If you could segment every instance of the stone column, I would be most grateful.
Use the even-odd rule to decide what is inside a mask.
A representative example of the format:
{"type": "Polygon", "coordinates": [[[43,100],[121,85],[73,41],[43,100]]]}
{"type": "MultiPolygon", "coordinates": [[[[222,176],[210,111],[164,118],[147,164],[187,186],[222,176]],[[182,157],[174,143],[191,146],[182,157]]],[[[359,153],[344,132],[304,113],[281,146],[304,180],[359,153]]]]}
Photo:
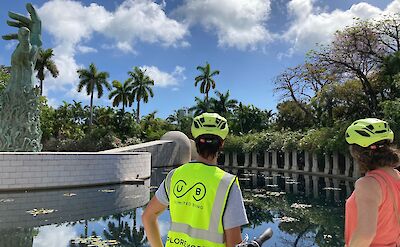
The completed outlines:
{"type": "Polygon", "coordinates": [[[270,168],[269,159],[269,153],[268,151],[264,151],[264,162],[263,167],[266,168],[270,168]]]}
{"type": "Polygon", "coordinates": [[[229,158],[229,153],[228,152],[224,152],[224,158],[225,156],[224,165],[225,167],[229,167],[230,163],[229,158]]]}
{"type": "Polygon", "coordinates": [[[257,188],[257,183],[258,179],[257,178],[257,174],[255,170],[252,171],[254,171],[254,175],[252,176],[251,177],[252,184],[253,188],[257,188]]]}
{"type": "Polygon", "coordinates": [[[308,151],[304,151],[304,163],[305,161],[304,171],[307,171],[307,173],[310,169],[309,154],[309,152],[308,151]]]}
{"type": "Polygon", "coordinates": [[[232,152],[232,165],[233,167],[237,167],[238,166],[237,157],[237,153],[236,152],[232,152]]]}
{"type": "Polygon", "coordinates": [[[257,168],[258,167],[257,158],[257,153],[258,152],[254,151],[252,153],[252,162],[251,167],[257,168]]]}
{"type": "Polygon", "coordinates": [[[326,153],[324,156],[325,160],[324,172],[325,174],[329,174],[331,164],[330,163],[330,154],[326,153]]]}
{"type": "Polygon", "coordinates": [[[345,181],[346,191],[346,198],[347,198],[351,195],[352,191],[350,184],[350,181],[345,181]]]}
{"type": "Polygon", "coordinates": [[[345,156],[345,169],[344,173],[345,171],[344,175],[348,177],[350,173],[351,165],[351,160],[349,155],[347,153],[345,156]]]}
{"type": "Polygon", "coordinates": [[[340,175],[339,172],[339,156],[338,152],[334,152],[333,155],[333,161],[332,174],[335,175],[340,175]]]}
{"type": "Polygon", "coordinates": [[[312,172],[319,172],[318,164],[318,160],[317,155],[318,154],[314,153],[312,155],[312,172]]]}
{"type": "Polygon", "coordinates": [[[246,152],[244,155],[245,155],[244,166],[245,167],[249,167],[250,163],[249,162],[250,154],[246,152]]]}
{"type": "Polygon", "coordinates": [[[291,170],[297,170],[295,171],[299,170],[297,159],[298,157],[297,150],[293,150],[295,151],[292,151],[292,165],[291,170]]]}
{"type": "Polygon", "coordinates": [[[290,168],[290,162],[289,157],[290,153],[289,151],[285,151],[284,154],[284,168],[285,170],[289,170],[290,168]]]}
{"type": "Polygon", "coordinates": [[[271,150],[272,156],[272,168],[274,169],[278,169],[278,163],[277,152],[278,151],[274,150],[272,152],[271,150]]]}

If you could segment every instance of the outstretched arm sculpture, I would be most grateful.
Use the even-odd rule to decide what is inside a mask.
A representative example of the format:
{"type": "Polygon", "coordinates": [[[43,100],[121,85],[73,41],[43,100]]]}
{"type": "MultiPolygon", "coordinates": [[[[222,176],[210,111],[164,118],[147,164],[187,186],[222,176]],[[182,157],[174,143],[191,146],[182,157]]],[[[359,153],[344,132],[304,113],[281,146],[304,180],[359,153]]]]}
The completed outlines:
{"type": "Polygon", "coordinates": [[[30,15],[30,19],[22,15],[11,12],[9,12],[9,17],[14,21],[7,21],[8,26],[18,27],[18,34],[12,34],[4,35],[2,39],[9,40],[18,40],[19,42],[11,58],[11,80],[7,89],[9,91],[25,89],[25,87],[29,87],[33,88],[34,76],[34,68],[36,63],[38,51],[42,44],[41,37],[41,21],[32,5],[29,2],[26,7],[30,15]]]}
{"type": "Polygon", "coordinates": [[[39,119],[40,115],[39,106],[39,98],[34,88],[34,70],[37,59],[38,51],[42,44],[41,37],[41,21],[37,13],[32,4],[28,3],[26,6],[31,18],[11,12],[7,15],[13,20],[7,22],[8,26],[18,27],[18,34],[12,34],[4,35],[2,39],[9,40],[18,40],[19,42],[11,57],[11,78],[6,88],[0,96],[0,151],[41,151],[42,145],[40,144],[42,132],[41,133],[39,119]]]}

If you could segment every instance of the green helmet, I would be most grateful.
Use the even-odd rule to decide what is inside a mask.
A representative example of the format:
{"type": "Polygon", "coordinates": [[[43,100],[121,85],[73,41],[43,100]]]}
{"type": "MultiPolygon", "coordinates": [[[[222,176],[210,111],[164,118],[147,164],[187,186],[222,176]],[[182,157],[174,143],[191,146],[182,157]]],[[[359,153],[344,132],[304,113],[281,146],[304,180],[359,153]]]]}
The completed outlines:
{"type": "Polygon", "coordinates": [[[224,140],[226,137],[229,131],[227,120],[223,117],[216,113],[204,113],[194,118],[192,123],[191,130],[193,137],[196,138],[201,135],[205,134],[209,134],[218,136],[224,140]]]}
{"type": "Polygon", "coordinates": [[[379,119],[373,118],[368,118],[364,119],[361,119],[354,122],[347,128],[346,133],[346,139],[347,143],[352,144],[356,144],[363,147],[367,147],[377,142],[384,140],[388,140],[391,142],[393,141],[394,135],[393,131],[391,130],[387,122],[379,119]]]}

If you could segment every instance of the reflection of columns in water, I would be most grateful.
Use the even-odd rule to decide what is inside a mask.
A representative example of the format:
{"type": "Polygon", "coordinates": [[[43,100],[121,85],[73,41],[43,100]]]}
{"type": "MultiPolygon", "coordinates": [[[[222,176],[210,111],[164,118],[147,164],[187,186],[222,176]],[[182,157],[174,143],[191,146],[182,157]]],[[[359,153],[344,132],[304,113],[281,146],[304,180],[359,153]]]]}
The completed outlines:
{"type": "Polygon", "coordinates": [[[310,184],[311,182],[310,177],[312,177],[308,175],[304,175],[305,185],[305,194],[307,197],[310,196],[310,184]]]}
{"type": "MultiPolygon", "coordinates": [[[[285,172],[284,175],[285,179],[284,177],[285,185],[285,191],[288,193],[292,192],[290,190],[290,184],[287,183],[287,178],[289,177],[289,173],[287,172],[285,172]]],[[[286,155],[286,152],[285,153],[286,155]]]]}
{"type": "Polygon", "coordinates": [[[324,156],[325,163],[324,168],[324,172],[325,174],[329,174],[331,164],[330,163],[330,154],[326,153],[324,156]]]}
{"type": "MultiPolygon", "coordinates": [[[[330,178],[326,177],[324,179],[325,183],[325,187],[331,188],[332,187],[331,183],[330,178]]],[[[330,200],[332,190],[330,189],[325,189],[326,199],[329,200],[330,200]]]]}
{"type": "Polygon", "coordinates": [[[237,175],[238,173],[238,169],[232,169],[232,174],[237,175]]]}
{"type": "Polygon", "coordinates": [[[312,153],[312,172],[319,172],[318,163],[318,158],[316,153],[312,153]]]}
{"type": "Polygon", "coordinates": [[[360,176],[359,164],[354,160],[353,161],[353,178],[359,178],[360,176]]]}
{"type": "Polygon", "coordinates": [[[245,158],[244,163],[244,167],[249,167],[249,162],[250,154],[246,152],[245,154],[244,152],[245,158]]]}
{"type": "MultiPolygon", "coordinates": [[[[334,198],[335,202],[339,202],[340,200],[340,190],[336,189],[335,189],[333,193],[334,193],[334,198]]],[[[337,179],[332,179],[333,181],[333,187],[335,188],[339,188],[339,180],[337,179]]]]}
{"type": "MultiPolygon", "coordinates": [[[[273,184],[276,185],[278,184],[278,176],[273,176],[273,184]]],[[[275,175],[277,175],[276,173],[275,175]]]]}
{"type": "Polygon", "coordinates": [[[319,198],[319,187],[318,183],[319,177],[315,176],[312,176],[313,186],[313,194],[314,198],[319,198]]]}
{"type": "Polygon", "coordinates": [[[298,182],[299,176],[297,173],[293,173],[295,174],[292,174],[292,177],[295,182],[293,185],[293,192],[294,194],[298,194],[298,186],[299,180],[298,182]]]}
{"type": "Polygon", "coordinates": [[[284,168],[285,170],[289,170],[290,168],[290,162],[289,157],[290,153],[289,151],[285,151],[284,154],[284,168]]]}
{"type": "Polygon", "coordinates": [[[293,150],[295,151],[292,151],[292,168],[290,169],[295,170],[299,170],[298,165],[297,158],[298,160],[298,155],[297,150],[293,150]]]}
{"type": "Polygon", "coordinates": [[[351,195],[352,191],[350,184],[350,181],[345,181],[346,191],[346,198],[347,198],[351,195]]]}
{"type": "Polygon", "coordinates": [[[270,168],[269,159],[269,153],[268,151],[264,151],[264,163],[263,167],[266,168],[270,168]]]}
{"type": "Polygon", "coordinates": [[[310,169],[309,154],[309,152],[308,151],[304,151],[304,163],[305,161],[304,165],[305,163],[304,167],[304,171],[307,171],[307,173],[310,169]]]}
{"type": "Polygon", "coordinates": [[[351,164],[351,160],[349,155],[347,153],[345,156],[345,176],[349,176],[350,174],[351,164]]]}
{"type": "Polygon", "coordinates": [[[258,152],[254,151],[252,153],[252,162],[251,167],[258,167],[257,158],[257,153],[258,152]]]}
{"type": "Polygon", "coordinates": [[[226,167],[228,167],[230,163],[229,160],[229,153],[227,152],[224,153],[225,158],[224,165],[226,167]]]}
{"type": "Polygon", "coordinates": [[[257,175],[257,171],[255,170],[253,170],[254,175],[252,176],[251,177],[252,184],[253,188],[256,188],[257,186],[257,180],[258,182],[257,175]]]}
{"type": "Polygon", "coordinates": [[[234,152],[232,154],[232,165],[233,167],[237,167],[238,165],[237,158],[237,154],[238,153],[234,152]]]}
{"type": "Polygon", "coordinates": [[[333,156],[333,161],[332,174],[337,175],[339,175],[339,156],[338,152],[334,152],[332,158],[333,156]]]}
{"type": "Polygon", "coordinates": [[[278,151],[275,150],[271,151],[272,155],[272,167],[273,169],[277,169],[278,167],[278,161],[277,152],[278,151]]]}

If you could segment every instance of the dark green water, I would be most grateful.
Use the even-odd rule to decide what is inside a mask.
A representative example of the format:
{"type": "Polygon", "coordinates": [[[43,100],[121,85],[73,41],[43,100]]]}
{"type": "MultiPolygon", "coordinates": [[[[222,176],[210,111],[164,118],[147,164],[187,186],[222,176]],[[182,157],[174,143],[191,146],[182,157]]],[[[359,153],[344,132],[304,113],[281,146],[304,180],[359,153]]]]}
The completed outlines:
{"type": "MultiPolygon", "coordinates": [[[[124,185],[82,189],[0,194],[0,247],[5,246],[17,247],[22,246],[48,247],[81,246],[122,246],[148,246],[141,220],[142,209],[166,174],[168,170],[158,169],[153,171],[152,182],[148,181],[143,185],[124,185]]],[[[268,172],[250,171],[240,170],[235,172],[240,174],[240,182],[245,200],[245,204],[250,224],[243,227],[243,236],[247,234],[251,238],[258,236],[266,227],[272,227],[275,236],[263,246],[343,246],[344,200],[353,191],[353,182],[328,178],[285,173],[280,174],[268,172]]],[[[160,229],[165,241],[169,225],[169,212],[165,211],[159,218],[160,229]]]]}

